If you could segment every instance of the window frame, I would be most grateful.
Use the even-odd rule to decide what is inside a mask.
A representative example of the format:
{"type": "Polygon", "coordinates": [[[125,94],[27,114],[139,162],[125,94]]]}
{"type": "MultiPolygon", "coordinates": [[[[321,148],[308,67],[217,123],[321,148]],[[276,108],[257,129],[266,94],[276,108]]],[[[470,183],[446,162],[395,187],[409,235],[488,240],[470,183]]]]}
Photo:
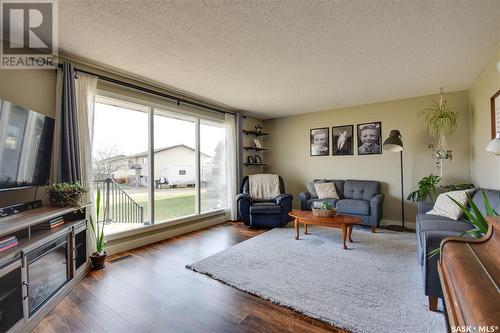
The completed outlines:
{"type": "Polygon", "coordinates": [[[203,112],[196,112],[194,107],[190,106],[182,105],[173,106],[156,102],[151,100],[134,97],[122,93],[118,93],[97,87],[94,103],[106,104],[138,111],[148,113],[148,154],[145,158],[148,162],[148,216],[146,220],[150,224],[145,224],[139,228],[124,231],[111,234],[105,236],[107,240],[113,240],[159,229],[163,227],[178,225],[224,214],[227,208],[226,207],[208,212],[201,212],[201,160],[200,137],[200,125],[202,120],[219,123],[224,126],[224,115],[213,112],[208,112],[203,109],[203,112]],[[195,128],[195,214],[180,217],[164,221],[155,221],[154,214],[154,208],[155,188],[153,179],[154,175],[154,122],[155,110],[162,111],[175,117],[177,115],[180,119],[188,117],[194,118],[195,128]]]}

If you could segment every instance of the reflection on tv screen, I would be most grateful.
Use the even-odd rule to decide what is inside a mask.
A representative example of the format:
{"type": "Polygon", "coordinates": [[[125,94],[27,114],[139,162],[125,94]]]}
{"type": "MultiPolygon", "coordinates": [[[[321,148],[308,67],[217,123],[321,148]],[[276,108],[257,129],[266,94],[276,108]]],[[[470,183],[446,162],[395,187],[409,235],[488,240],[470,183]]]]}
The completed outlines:
{"type": "Polygon", "coordinates": [[[44,185],[48,183],[50,168],[54,127],[54,119],[4,100],[0,98],[0,190],[25,186],[33,186],[44,185]]]}

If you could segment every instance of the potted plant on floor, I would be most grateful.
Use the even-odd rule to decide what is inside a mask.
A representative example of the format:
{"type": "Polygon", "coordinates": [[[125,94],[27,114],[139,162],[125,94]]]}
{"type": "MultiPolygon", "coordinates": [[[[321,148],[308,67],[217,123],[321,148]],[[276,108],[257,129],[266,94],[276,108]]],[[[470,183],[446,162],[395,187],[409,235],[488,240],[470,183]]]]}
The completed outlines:
{"type": "Polygon", "coordinates": [[[90,214],[90,223],[96,246],[96,251],[90,255],[93,270],[98,270],[105,267],[105,260],[107,256],[107,251],[105,251],[106,242],[104,236],[104,222],[99,222],[100,208],[100,203],[101,199],[100,190],[98,190],[96,200],[96,222],[90,214]]]}

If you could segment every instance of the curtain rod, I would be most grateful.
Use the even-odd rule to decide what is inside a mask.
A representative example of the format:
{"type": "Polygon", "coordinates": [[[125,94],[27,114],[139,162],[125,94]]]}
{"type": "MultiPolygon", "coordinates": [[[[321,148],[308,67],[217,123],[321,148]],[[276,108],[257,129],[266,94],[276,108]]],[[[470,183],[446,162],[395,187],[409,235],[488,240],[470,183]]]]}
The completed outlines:
{"type": "MultiPolygon", "coordinates": [[[[75,66],[75,72],[78,72],[95,76],[99,79],[105,81],[120,85],[137,90],[150,94],[161,97],[169,99],[177,102],[177,105],[181,105],[179,104],[182,103],[192,106],[216,112],[225,114],[226,113],[234,115],[238,115],[236,113],[228,111],[223,110],[215,107],[207,106],[203,104],[174,96],[151,89],[116,79],[107,76],[76,68],[75,66]]],[[[60,63],[58,67],[63,67],[60,63]]]]}

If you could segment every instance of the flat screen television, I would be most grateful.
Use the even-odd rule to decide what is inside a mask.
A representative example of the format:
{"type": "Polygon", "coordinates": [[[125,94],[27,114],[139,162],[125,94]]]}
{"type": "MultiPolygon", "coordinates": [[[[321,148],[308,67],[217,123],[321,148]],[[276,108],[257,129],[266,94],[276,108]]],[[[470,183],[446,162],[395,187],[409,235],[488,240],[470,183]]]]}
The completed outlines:
{"type": "Polygon", "coordinates": [[[46,185],[49,180],[54,129],[55,120],[37,112],[25,108],[0,98],[0,191],[24,187],[46,185]]]}

